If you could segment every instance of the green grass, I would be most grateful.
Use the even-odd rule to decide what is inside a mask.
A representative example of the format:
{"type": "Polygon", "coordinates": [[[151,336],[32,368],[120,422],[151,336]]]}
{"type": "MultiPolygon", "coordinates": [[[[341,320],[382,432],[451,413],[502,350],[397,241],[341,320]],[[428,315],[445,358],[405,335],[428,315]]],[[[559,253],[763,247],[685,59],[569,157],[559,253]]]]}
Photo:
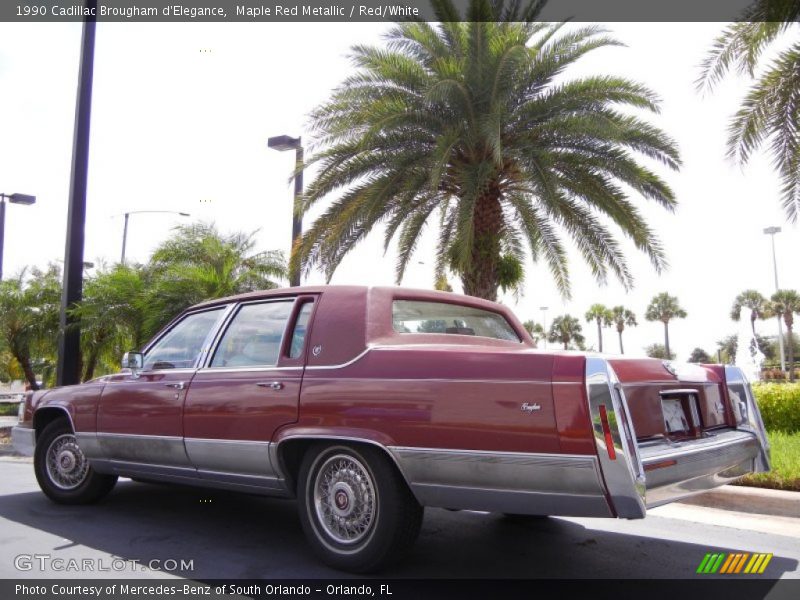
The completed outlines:
{"type": "Polygon", "coordinates": [[[791,433],[777,432],[769,432],[768,435],[771,447],[771,454],[772,470],[768,473],[748,475],[739,480],[736,484],[754,487],[759,487],[784,490],[800,491],[800,432],[791,433]]]}
{"type": "Polygon", "coordinates": [[[0,416],[17,416],[19,408],[19,403],[15,402],[11,403],[4,403],[0,403],[0,416]]]}

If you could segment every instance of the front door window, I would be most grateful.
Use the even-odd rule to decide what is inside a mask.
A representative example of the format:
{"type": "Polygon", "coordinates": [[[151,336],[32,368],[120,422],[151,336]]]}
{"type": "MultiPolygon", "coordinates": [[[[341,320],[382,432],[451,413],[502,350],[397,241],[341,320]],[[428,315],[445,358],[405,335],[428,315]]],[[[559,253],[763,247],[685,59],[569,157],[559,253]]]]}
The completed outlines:
{"type": "Polygon", "coordinates": [[[146,354],[144,364],[144,370],[152,370],[193,368],[203,350],[204,344],[211,330],[216,326],[223,314],[225,307],[191,314],[179,322],[154,345],[146,354]]]}

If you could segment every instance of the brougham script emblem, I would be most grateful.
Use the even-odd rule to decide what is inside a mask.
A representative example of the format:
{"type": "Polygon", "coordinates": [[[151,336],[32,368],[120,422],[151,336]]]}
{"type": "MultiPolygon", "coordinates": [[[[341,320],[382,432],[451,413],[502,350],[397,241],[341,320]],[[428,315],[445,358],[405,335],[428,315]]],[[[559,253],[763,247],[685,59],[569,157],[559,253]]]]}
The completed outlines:
{"type": "Polygon", "coordinates": [[[540,404],[536,403],[530,404],[526,402],[521,405],[521,410],[529,413],[529,414],[534,412],[535,411],[539,411],[541,408],[540,404]]]}

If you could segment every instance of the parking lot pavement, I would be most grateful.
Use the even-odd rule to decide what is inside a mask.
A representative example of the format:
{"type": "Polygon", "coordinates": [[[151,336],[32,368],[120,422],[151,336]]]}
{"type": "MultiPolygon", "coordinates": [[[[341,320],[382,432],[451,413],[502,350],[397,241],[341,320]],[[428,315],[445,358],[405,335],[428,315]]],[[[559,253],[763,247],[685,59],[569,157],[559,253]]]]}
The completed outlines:
{"type": "MultiPolygon", "coordinates": [[[[321,565],[312,554],[303,537],[294,502],[235,493],[122,481],[104,501],[92,506],[62,506],[52,503],[38,490],[29,459],[5,457],[0,461],[0,578],[29,577],[132,577],[177,576],[193,578],[339,578],[348,576],[321,565]],[[151,560],[191,561],[191,567],[168,573],[129,570],[109,573],[56,572],[33,565],[32,571],[21,572],[14,566],[18,556],[37,553],[63,558],[106,560],[108,566],[115,558],[147,564],[151,560]]],[[[711,523],[696,515],[654,513],[643,520],[551,518],[519,522],[499,515],[427,509],[420,539],[406,560],[381,575],[386,577],[599,578],[691,578],[707,551],[737,551],[774,553],[765,575],[771,578],[799,578],[800,544],[795,532],[785,527],[782,533],[762,531],[735,517],[724,523],[711,523]]]]}

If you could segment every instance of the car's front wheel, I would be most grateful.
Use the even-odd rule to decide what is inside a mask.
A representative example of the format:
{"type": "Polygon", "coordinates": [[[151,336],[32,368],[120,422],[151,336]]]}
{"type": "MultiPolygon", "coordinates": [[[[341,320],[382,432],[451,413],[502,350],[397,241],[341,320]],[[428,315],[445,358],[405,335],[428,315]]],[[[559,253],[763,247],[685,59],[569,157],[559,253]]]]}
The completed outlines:
{"type": "Polygon", "coordinates": [[[38,434],[34,455],[34,468],[36,477],[42,491],[53,501],[63,504],[85,504],[95,502],[111,491],[117,480],[117,476],[100,474],[94,471],[79,446],[67,419],[60,419],[50,423],[38,434]]]}
{"type": "Polygon", "coordinates": [[[398,559],[415,541],[421,525],[423,510],[392,463],[379,449],[365,446],[321,445],[309,450],[303,459],[298,479],[298,506],[303,529],[314,550],[323,561],[334,568],[361,573],[375,571],[398,559]]]}

